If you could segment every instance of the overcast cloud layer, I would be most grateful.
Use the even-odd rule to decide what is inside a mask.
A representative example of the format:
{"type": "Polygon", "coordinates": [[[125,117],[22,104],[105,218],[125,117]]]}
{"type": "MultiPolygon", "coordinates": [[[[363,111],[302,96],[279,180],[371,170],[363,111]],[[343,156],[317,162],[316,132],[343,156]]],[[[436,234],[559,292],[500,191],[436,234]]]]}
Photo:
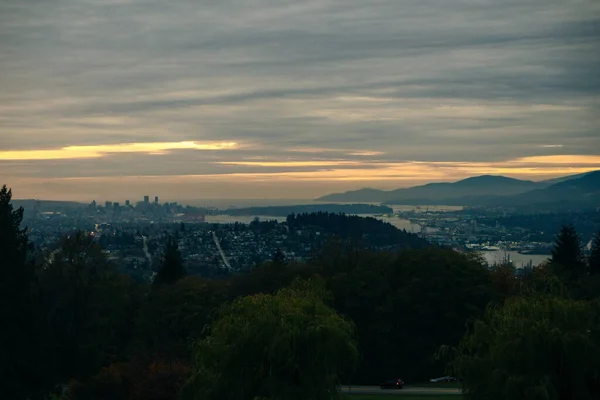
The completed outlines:
{"type": "Polygon", "coordinates": [[[364,187],[398,188],[434,180],[454,180],[477,174],[494,173],[529,179],[541,179],[600,168],[600,2],[592,0],[310,0],[298,1],[246,0],[184,1],[130,0],[0,1],[0,182],[13,187],[15,196],[88,200],[134,198],[146,193],[172,199],[214,198],[311,197],[334,191],[364,187]]]}

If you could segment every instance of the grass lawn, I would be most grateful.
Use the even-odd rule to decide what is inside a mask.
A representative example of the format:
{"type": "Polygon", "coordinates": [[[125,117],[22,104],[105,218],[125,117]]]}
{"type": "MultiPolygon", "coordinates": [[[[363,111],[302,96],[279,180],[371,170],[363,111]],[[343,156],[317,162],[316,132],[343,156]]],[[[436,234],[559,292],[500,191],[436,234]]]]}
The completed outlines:
{"type": "Polygon", "coordinates": [[[351,400],[459,400],[463,397],[456,395],[381,395],[378,394],[374,395],[346,395],[344,399],[351,400]]]}

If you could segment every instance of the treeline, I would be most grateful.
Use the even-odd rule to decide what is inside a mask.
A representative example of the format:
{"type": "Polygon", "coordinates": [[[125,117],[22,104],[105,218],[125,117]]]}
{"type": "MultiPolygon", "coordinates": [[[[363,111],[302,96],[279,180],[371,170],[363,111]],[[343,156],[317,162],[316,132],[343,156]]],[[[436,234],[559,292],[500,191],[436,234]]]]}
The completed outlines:
{"type": "Polygon", "coordinates": [[[309,205],[277,206],[268,206],[241,208],[230,209],[220,212],[223,214],[236,216],[249,215],[251,216],[260,215],[283,217],[293,213],[316,213],[320,212],[333,213],[360,214],[389,214],[393,212],[393,209],[387,206],[367,204],[313,204],[309,205]]]}
{"type": "Polygon", "coordinates": [[[249,272],[222,279],[207,279],[185,275],[176,242],[168,242],[153,284],[136,283],[110,265],[102,249],[90,236],[80,232],[65,237],[51,253],[36,256],[21,225],[22,211],[12,209],[10,190],[0,191],[0,305],[2,314],[0,380],[3,398],[12,399],[90,399],[337,399],[338,383],[371,384],[397,376],[414,383],[443,374],[448,360],[452,372],[465,379],[465,395],[473,399],[525,399],[537,390],[558,394],[547,398],[594,398],[600,391],[599,369],[600,328],[597,304],[600,291],[600,235],[596,239],[591,259],[584,260],[576,231],[566,226],[558,237],[552,262],[518,279],[507,265],[488,272],[477,257],[439,248],[407,249],[397,252],[373,252],[344,241],[332,241],[308,263],[288,263],[279,255],[249,272]]]}
{"type": "Polygon", "coordinates": [[[316,212],[310,213],[292,214],[288,215],[286,221],[287,225],[291,231],[306,229],[310,230],[314,230],[337,237],[351,240],[358,245],[362,245],[370,247],[376,247],[389,246],[399,248],[424,248],[430,245],[428,242],[414,234],[399,229],[387,222],[385,222],[373,217],[364,217],[353,215],[348,215],[341,213],[316,212]]]}

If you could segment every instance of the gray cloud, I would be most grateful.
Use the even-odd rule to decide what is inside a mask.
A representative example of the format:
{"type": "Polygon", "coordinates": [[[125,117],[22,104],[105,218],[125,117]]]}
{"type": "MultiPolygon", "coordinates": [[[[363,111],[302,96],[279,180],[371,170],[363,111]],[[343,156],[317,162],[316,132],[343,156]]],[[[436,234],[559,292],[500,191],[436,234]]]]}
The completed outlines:
{"type": "MultiPolygon", "coordinates": [[[[99,160],[82,160],[1,162],[16,178],[170,174],[174,175],[269,171],[279,172],[283,168],[232,167],[213,163],[259,157],[278,160],[315,158],[311,152],[288,153],[292,147],[369,150],[385,152],[375,159],[387,162],[410,160],[432,161],[499,162],[526,156],[561,154],[600,155],[600,3],[592,1],[526,0],[408,0],[316,0],[302,1],[241,0],[199,1],[111,0],[53,0],[49,1],[0,2],[0,150],[23,150],[74,145],[197,140],[234,140],[253,144],[255,150],[209,153],[176,152],[164,156],[115,155],[99,160]]],[[[363,158],[333,151],[319,153],[321,157],[356,159],[363,158]]],[[[286,166],[288,172],[305,170],[286,166]]]]}

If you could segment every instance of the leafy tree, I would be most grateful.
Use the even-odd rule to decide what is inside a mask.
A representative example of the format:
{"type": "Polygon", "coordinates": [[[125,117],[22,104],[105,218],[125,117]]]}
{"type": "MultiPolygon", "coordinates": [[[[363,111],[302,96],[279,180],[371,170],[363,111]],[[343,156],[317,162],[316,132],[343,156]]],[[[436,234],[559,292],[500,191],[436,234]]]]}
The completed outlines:
{"type": "Polygon", "coordinates": [[[568,280],[573,280],[584,274],[585,270],[585,265],[580,238],[573,225],[563,225],[556,239],[554,247],[552,251],[552,256],[551,261],[560,276],[568,280]]]}
{"type": "Polygon", "coordinates": [[[532,400],[568,399],[590,400],[600,398],[600,304],[596,302],[575,301],[556,295],[536,294],[532,296],[520,296],[507,299],[502,307],[489,307],[483,319],[476,322],[470,332],[464,337],[455,353],[450,372],[466,378],[463,392],[465,399],[514,400],[532,400]]]}
{"type": "Polygon", "coordinates": [[[591,254],[589,260],[589,269],[590,275],[600,275],[600,231],[595,236],[592,245],[591,254]]]}
{"type": "Polygon", "coordinates": [[[193,373],[182,393],[183,399],[245,399],[266,398],[274,400],[315,399],[330,399],[339,398],[338,386],[340,373],[355,361],[357,353],[353,324],[340,316],[325,304],[328,296],[323,282],[314,279],[306,281],[297,280],[288,288],[282,289],[273,295],[261,294],[240,298],[222,308],[219,319],[212,324],[209,336],[195,344],[193,373]]]}
{"type": "Polygon", "coordinates": [[[0,191],[0,319],[2,326],[0,330],[0,378],[1,396],[8,399],[19,399],[35,395],[42,384],[44,377],[40,367],[44,356],[37,351],[38,337],[36,333],[39,329],[36,310],[35,275],[34,265],[29,259],[30,243],[25,229],[20,227],[23,217],[23,208],[15,210],[11,204],[12,192],[4,185],[0,191]]]}
{"type": "Polygon", "coordinates": [[[169,238],[166,248],[163,254],[161,264],[154,280],[154,284],[173,284],[186,275],[186,271],[183,265],[182,257],[175,239],[169,238]]]}

